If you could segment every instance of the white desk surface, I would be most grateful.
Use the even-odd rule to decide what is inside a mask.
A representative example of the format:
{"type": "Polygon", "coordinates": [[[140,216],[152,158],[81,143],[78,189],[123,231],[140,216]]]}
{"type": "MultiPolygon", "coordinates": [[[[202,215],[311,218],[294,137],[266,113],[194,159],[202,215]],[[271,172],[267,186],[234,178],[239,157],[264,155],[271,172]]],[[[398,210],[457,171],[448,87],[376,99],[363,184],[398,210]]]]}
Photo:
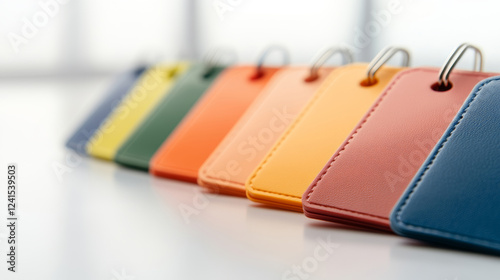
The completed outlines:
{"type": "MultiPolygon", "coordinates": [[[[307,219],[303,214],[264,208],[242,198],[206,194],[196,185],[156,178],[144,173],[90,158],[77,158],[64,147],[64,141],[95,106],[112,81],[111,77],[67,81],[55,80],[0,80],[0,173],[7,171],[7,163],[18,163],[19,180],[18,273],[7,272],[5,261],[0,262],[0,279],[41,280],[84,280],[223,279],[435,279],[443,280],[482,279],[500,279],[500,257],[437,247],[385,233],[369,232],[341,225],[307,219]],[[187,223],[179,209],[189,206],[196,210],[187,223]],[[53,167],[62,165],[67,167],[59,180],[53,167]],[[303,267],[300,274],[287,274],[294,266],[303,267]],[[327,252],[319,246],[328,241],[334,243],[327,252]]],[[[5,260],[7,231],[6,224],[6,182],[0,182],[0,259],[5,260]]]]}

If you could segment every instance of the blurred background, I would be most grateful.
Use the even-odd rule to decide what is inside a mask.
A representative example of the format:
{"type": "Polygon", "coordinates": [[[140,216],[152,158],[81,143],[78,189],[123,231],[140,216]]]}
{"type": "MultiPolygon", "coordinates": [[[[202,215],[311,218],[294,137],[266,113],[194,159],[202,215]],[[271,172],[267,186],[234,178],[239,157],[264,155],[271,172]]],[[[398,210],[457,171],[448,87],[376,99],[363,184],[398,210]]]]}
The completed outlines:
{"type": "MultiPolygon", "coordinates": [[[[236,52],[240,63],[255,63],[261,51],[272,43],[282,45],[290,50],[292,64],[308,64],[321,49],[332,46],[351,47],[356,61],[368,61],[387,44],[401,46],[410,49],[413,66],[441,66],[453,49],[465,41],[483,48],[486,71],[500,72],[500,40],[497,35],[498,1],[390,0],[136,0],[0,0],[0,134],[0,171],[12,162],[18,163],[20,171],[19,217],[19,274],[7,274],[5,261],[0,267],[0,279],[14,280],[167,279],[278,279],[295,264],[300,264],[312,255],[320,240],[331,238],[342,246],[314,272],[314,279],[500,279],[498,258],[433,247],[390,235],[362,231],[311,221],[300,214],[255,207],[247,200],[223,196],[208,196],[210,204],[187,224],[179,213],[179,205],[192,205],[201,193],[196,185],[161,179],[105,162],[78,157],[64,147],[64,143],[78,125],[92,112],[109,89],[115,75],[141,63],[163,60],[201,59],[207,51],[217,47],[230,48],[236,52]]],[[[5,195],[6,183],[0,190],[0,255],[5,256],[7,231],[4,225],[7,206],[5,195]]],[[[457,68],[472,69],[472,53],[466,53],[457,68]]],[[[269,58],[281,64],[279,54],[269,58]]]]}
{"type": "MultiPolygon", "coordinates": [[[[216,47],[232,48],[237,52],[240,62],[250,63],[255,61],[259,52],[269,44],[282,44],[290,50],[293,63],[309,63],[312,57],[322,48],[335,45],[352,47],[357,61],[367,61],[384,46],[393,44],[407,47],[412,53],[414,65],[440,66],[455,46],[462,42],[469,42],[480,46],[484,50],[486,70],[500,71],[495,62],[500,56],[494,21],[500,4],[494,1],[378,0],[333,1],[329,0],[209,0],[110,0],[106,1],[86,0],[20,0],[14,1],[0,0],[0,77],[49,77],[108,74],[117,72],[140,62],[156,60],[200,59],[207,50],[216,47]]],[[[462,66],[471,67],[466,61],[473,55],[466,55],[462,66]]]]}

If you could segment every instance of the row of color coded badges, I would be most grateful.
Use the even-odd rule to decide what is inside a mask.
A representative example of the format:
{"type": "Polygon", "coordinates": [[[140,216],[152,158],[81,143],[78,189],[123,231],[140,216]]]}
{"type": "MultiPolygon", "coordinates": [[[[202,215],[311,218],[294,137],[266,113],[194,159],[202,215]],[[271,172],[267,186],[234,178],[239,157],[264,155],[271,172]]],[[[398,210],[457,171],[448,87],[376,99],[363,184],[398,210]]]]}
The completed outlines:
{"type": "Polygon", "coordinates": [[[239,196],[277,208],[301,212],[311,218],[392,232],[408,237],[465,249],[496,254],[500,252],[500,74],[482,72],[482,54],[477,47],[464,43],[455,49],[441,68],[429,67],[409,68],[409,53],[404,48],[386,47],[369,63],[353,63],[350,51],[344,48],[330,48],[317,57],[312,66],[292,66],[270,67],[263,64],[266,51],[256,65],[223,66],[213,58],[199,63],[180,63],[139,68],[121,75],[109,94],[74,133],[67,143],[67,147],[85,154],[149,172],[153,175],[196,183],[214,193],[239,196]],[[475,51],[475,71],[452,70],[467,50],[475,51]],[[403,56],[402,67],[391,67],[384,64],[394,55],[399,53],[403,56]],[[325,61],[336,54],[342,56],[345,64],[333,67],[325,65],[325,61]]]}

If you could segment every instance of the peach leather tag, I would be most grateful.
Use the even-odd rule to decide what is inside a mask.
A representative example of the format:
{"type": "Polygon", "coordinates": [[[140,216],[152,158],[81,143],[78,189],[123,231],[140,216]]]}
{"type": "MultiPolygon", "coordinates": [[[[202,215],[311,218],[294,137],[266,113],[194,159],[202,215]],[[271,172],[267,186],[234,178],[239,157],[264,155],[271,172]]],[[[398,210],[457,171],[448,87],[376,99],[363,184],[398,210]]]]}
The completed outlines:
{"type": "Polygon", "coordinates": [[[241,196],[245,196],[245,182],[275,143],[306,105],[333,68],[319,68],[319,77],[312,81],[306,81],[306,77],[309,75],[310,67],[290,67],[277,72],[261,94],[227,136],[219,145],[199,171],[198,184],[207,188],[213,192],[241,196]]]}

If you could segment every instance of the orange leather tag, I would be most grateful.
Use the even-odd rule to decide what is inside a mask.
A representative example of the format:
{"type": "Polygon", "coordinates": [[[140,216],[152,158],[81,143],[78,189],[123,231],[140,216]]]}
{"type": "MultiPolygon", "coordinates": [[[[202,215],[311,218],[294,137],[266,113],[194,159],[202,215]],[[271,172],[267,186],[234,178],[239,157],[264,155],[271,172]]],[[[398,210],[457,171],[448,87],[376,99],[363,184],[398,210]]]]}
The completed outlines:
{"type": "Polygon", "coordinates": [[[355,129],[332,157],[303,196],[304,210],[308,217],[369,227],[390,231],[389,220],[390,212],[428,155],[442,135],[473,88],[477,83],[493,74],[454,70],[450,77],[452,88],[447,91],[434,91],[431,87],[438,79],[438,69],[430,68],[414,68],[398,74],[355,129]]]}
{"type": "Polygon", "coordinates": [[[193,182],[197,180],[199,168],[261,92],[263,88],[278,69],[274,68],[263,68],[264,75],[258,78],[253,78],[256,70],[254,66],[239,66],[226,69],[216,80],[198,103],[191,110],[168,139],[164,142],[162,146],[156,153],[151,162],[150,172],[155,175],[193,182]]]}
{"type": "Polygon", "coordinates": [[[199,173],[198,184],[207,187],[213,192],[245,196],[245,182],[275,143],[297,116],[332,70],[332,68],[323,68],[319,70],[319,76],[315,81],[306,82],[305,78],[309,75],[310,67],[291,67],[279,71],[268,84],[261,94],[227,136],[219,145],[202,167],[199,173]]]}

